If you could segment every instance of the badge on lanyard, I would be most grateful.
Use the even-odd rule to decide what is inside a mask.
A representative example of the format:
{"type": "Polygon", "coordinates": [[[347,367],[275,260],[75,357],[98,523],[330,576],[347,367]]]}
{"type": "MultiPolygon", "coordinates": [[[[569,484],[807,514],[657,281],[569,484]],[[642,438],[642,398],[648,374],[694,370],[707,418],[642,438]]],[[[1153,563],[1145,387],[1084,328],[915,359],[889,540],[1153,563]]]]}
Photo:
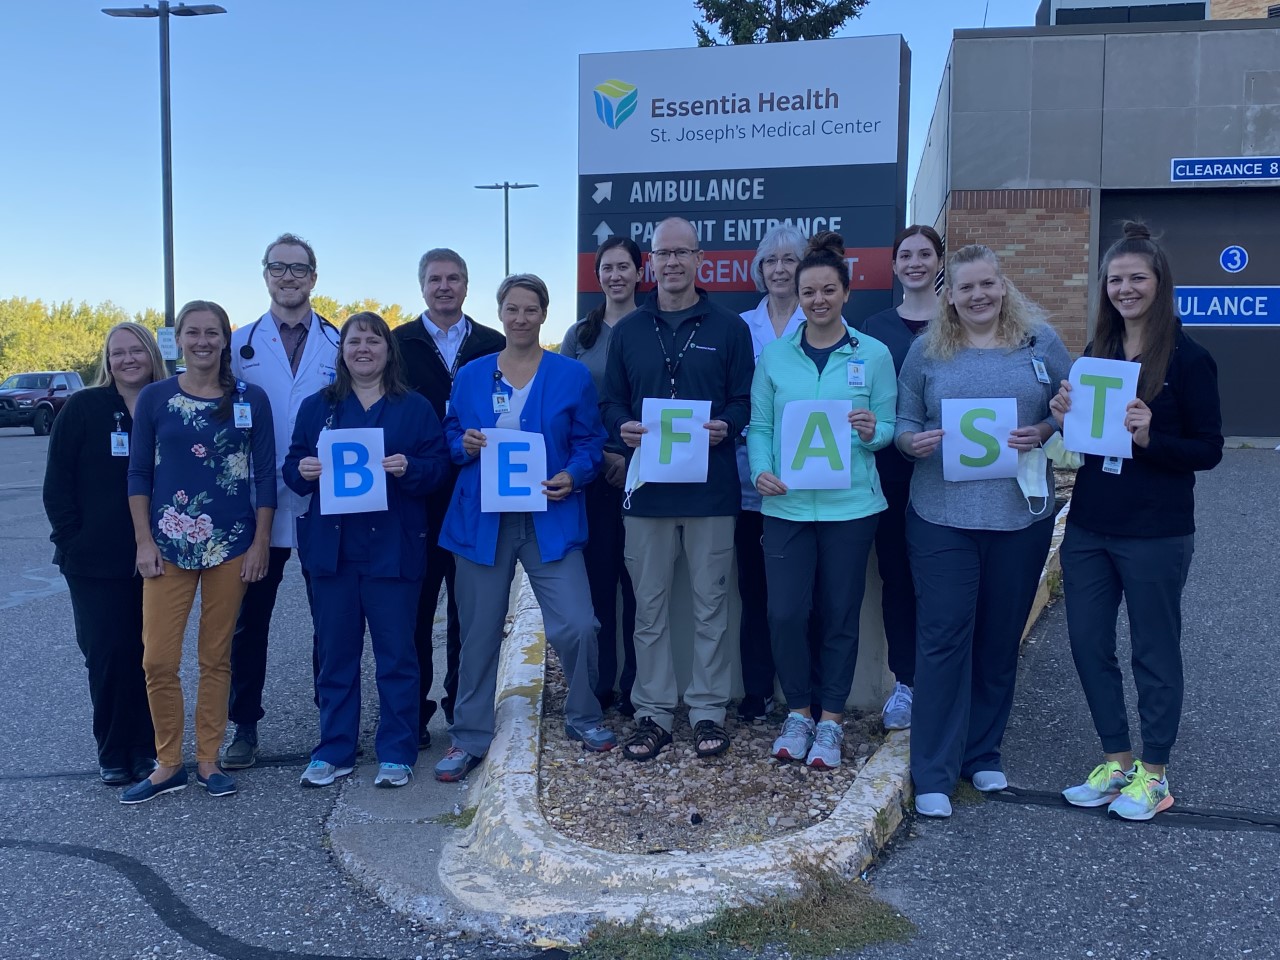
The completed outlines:
{"type": "Polygon", "coordinates": [[[129,457],[129,434],[121,428],[122,414],[117,411],[114,415],[115,427],[110,436],[111,457],[129,457]]]}
{"type": "Polygon", "coordinates": [[[253,424],[251,407],[250,403],[244,400],[246,386],[243,381],[237,381],[236,388],[240,399],[233,404],[234,425],[238,428],[252,428],[253,424]]]}
{"type": "Polygon", "coordinates": [[[847,362],[847,378],[848,386],[853,387],[866,387],[865,366],[865,360],[861,359],[852,359],[847,362]]]}
{"type": "Polygon", "coordinates": [[[495,392],[492,396],[493,413],[498,414],[505,414],[510,412],[510,396],[505,392],[495,392]]]}
{"type": "Polygon", "coordinates": [[[1123,459],[1115,456],[1106,456],[1103,462],[1102,471],[1110,474],[1119,475],[1122,469],[1123,459]]]}
{"type": "Polygon", "coordinates": [[[1033,356],[1031,361],[1038,381],[1042,384],[1049,384],[1050,380],[1045,363],[1042,358],[1033,356]]]}

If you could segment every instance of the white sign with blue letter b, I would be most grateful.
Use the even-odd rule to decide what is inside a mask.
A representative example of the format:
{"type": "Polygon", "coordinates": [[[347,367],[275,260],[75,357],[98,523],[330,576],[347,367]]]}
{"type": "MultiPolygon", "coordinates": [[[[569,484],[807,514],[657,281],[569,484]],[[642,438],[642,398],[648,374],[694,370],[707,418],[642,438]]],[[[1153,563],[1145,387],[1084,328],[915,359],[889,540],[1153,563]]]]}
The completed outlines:
{"type": "Polygon", "coordinates": [[[317,456],[321,463],[321,474],[319,478],[320,512],[325,515],[385,511],[387,507],[387,475],[382,464],[384,456],[384,435],[381,427],[322,430],[317,443],[317,456]]]}

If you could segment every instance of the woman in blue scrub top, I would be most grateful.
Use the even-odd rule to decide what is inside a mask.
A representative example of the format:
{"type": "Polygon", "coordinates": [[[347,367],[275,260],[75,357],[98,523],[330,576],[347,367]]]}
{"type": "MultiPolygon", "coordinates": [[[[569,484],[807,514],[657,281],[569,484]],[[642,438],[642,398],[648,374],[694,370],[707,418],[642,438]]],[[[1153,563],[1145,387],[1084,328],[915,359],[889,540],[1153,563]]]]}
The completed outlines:
{"type": "Polygon", "coordinates": [[[398,348],[386,322],[375,313],[363,312],[352,315],[342,326],[335,382],[302,402],[283,472],[285,481],[300,496],[312,495],[309,509],[296,520],[300,559],[311,578],[319,659],[320,740],[300,781],[303,787],[320,787],[352,772],[355,762],[360,716],[360,665],[366,621],[372,640],[381,709],[375,747],[380,766],[374,786],[397,787],[408,784],[417,755],[419,673],[414,634],[427,537],[426,498],[447,477],[448,457],[440,424],[429,403],[404,383],[398,348]],[[368,466],[386,473],[387,510],[321,515],[318,491],[323,468],[317,454],[322,431],[358,428],[382,429],[384,454],[380,464],[368,466]]]}
{"type": "Polygon", "coordinates": [[[594,692],[598,679],[597,628],[582,549],[588,537],[583,491],[601,469],[606,434],[600,420],[597,394],[588,368],[578,361],[541,349],[539,335],[550,301],[545,283],[534,275],[508,276],[500,285],[497,299],[507,344],[500,353],[472,361],[457,373],[444,426],[452,458],[461,468],[439,542],[456,555],[456,585],[462,636],[458,694],[451,731],[452,745],[434,769],[438,781],[460,781],[484,759],[493,738],[497,668],[509,590],[517,559],[527,574],[543,614],[546,639],[559,656],[568,687],[565,708],[565,734],[593,751],[608,751],[618,743],[613,733],[602,726],[602,708],[594,692]],[[540,485],[548,501],[544,512],[484,512],[481,508],[481,449],[487,445],[486,430],[495,428],[541,433],[545,441],[547,478],[540,485]]]}

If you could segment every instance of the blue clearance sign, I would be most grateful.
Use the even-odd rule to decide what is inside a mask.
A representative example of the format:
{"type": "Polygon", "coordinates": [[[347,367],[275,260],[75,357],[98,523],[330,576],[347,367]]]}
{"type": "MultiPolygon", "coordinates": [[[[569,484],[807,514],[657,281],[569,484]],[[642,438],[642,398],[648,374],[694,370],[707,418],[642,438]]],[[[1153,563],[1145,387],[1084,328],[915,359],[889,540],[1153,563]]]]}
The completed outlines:
{"type": "Polygon", "coordinates": [[[1280,179],[1280,157],[1225,157],[1221,158],[1175,158],[1171,160],[1170,176],[1172,182],[1234,181],[1243,180],[1271,180],[1280,179]]]}
{"type": "Polygon", "coordinates": [[[1280,286],[1178,286],[1175,290],[1178,312],[1185,325],[1240,326],[1280,326],[1280,286]]]}

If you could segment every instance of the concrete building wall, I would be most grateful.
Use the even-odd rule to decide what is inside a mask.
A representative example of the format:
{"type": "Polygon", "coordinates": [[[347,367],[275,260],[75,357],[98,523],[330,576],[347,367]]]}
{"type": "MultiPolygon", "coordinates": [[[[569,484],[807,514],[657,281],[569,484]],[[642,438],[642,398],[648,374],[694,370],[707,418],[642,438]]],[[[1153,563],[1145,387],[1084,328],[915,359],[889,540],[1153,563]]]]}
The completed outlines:
{"type": "Polygon", "coordinates": [[[1009,280],[1046,311],[1070,353],[1079,355],[1087,341],[1089,304],[1091,191],[1087,189],[1037,189],[1033,190],[974,190],[952,191],[947,216],[946,246],[953,251],[969,243],[985,243],[1000,257],[1009,280]]]}

